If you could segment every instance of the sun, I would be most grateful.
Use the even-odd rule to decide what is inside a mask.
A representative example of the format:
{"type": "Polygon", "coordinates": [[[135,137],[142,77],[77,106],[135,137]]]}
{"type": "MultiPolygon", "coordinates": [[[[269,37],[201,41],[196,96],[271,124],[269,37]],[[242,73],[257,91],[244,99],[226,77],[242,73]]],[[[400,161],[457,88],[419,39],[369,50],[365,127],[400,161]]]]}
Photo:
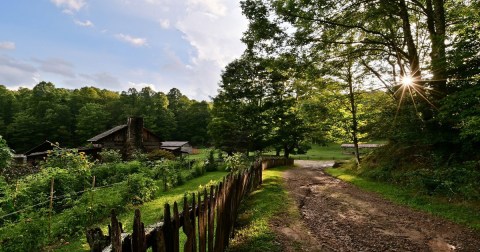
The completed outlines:
{"type": "Polygon", "coordinates": [[[414,85],[414,81],[412,77],[407,75],[408,76],[403,76],[401,80],[402,85],[407,86],[412,86],[414,85]]]}

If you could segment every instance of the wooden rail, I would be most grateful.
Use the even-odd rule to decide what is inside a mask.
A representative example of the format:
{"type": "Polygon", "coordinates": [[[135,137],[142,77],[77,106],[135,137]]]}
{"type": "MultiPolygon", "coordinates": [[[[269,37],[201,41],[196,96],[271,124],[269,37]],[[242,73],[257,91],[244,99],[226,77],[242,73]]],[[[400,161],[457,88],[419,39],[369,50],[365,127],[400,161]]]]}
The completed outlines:
{"type": "Polygon", "coordinates": [[[150,248],[155,252],[171,251],[175,252],[180,251],[180,227],[187,238],[183,246],[183,251],[198,251],[202,252],[211,251],[225,251],[233,234],[233,228],[241,201],[245,196],[260,185],[262,181],[262,170],[279,165],[293,165],[293,159],[265,158],[256,162],[247,170],[240,173],[230,173],[217,186],[213,186],[197,194],[193,194],[190,201],[185,197],[183,201],[183,211],[179,211],[178,203],[174,202],[173,207],[165,203],[162,221],[146,228],[141,220],[141,210],[135,210],[132,234],[123,233],[122,224],[118,222],[115,212],[112,210],[108,236],[104,235],[98,227],[87,231],[87,239],[92,251],[137,252],[143,252],[150,248]]]}

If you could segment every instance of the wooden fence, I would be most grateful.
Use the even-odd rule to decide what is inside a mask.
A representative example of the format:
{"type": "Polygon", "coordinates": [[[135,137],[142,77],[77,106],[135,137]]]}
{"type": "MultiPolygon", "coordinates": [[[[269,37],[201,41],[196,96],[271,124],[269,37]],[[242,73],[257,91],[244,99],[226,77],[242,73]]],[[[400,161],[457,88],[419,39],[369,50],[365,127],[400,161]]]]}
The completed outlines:
{"type": "Polygon", "coordinates": [[[217,186],[213,186],[196,195],[192,194],[191,200],[183,199],[183,210],[179,211],[178,203],[174,202],[173,209],[169,204],[165,204],[163,217],[163,221],[145,228],[141,220],[141,211],[135,210],[132,234],[123,233],[122,225],[118,220],[115,213],[112,209],[111,218],[111,223],[108,227],[108,235],[104,235],[98,227],[87,231],[87,239],[92,251],[137,252],[143,252],[150,248],[155,252],[161,252],[180,251],[180,227],[185,235],[186,240],[183,246],[183,251],[198,251],[202,252],[209,251],[224,251],[233,235],[233,228],[240,204],[243,198],[262,183],[262,169],[283,165],[293,165],[293,159],[264,158],[252,164],[251,168],[241,173],[227,175],[217,186]]]}

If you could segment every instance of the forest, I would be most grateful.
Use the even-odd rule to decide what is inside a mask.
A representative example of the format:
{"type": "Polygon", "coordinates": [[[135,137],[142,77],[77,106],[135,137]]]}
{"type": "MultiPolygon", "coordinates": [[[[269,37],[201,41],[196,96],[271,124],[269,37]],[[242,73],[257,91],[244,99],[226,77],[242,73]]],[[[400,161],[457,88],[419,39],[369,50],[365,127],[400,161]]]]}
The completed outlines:
{"type": "Polygon", "coordinates": [[[32,89],[22,88],[16,91],[12,91],[0,85],[0,134],[7,142],[10,148],[20,154],[40,144],[46,140],[57,142],[64,147],[78,147],[86,145],[86,140],[115,126],[124,124],[128,116],[143,116],[146,127],[165,140],[181,140],[190,141],[195,145],[205,145],[208,139],[206,128],[210,120],[210,105],[205,101],[196,101],[188,98],[175,88],[171,89],[167,94],[153,91],[150,87],[146,87],[139,91],[133,88],[121,93],[93,87],[85,87],[73,90],[55,87],[54,83],[41,82],[32,89]]]}

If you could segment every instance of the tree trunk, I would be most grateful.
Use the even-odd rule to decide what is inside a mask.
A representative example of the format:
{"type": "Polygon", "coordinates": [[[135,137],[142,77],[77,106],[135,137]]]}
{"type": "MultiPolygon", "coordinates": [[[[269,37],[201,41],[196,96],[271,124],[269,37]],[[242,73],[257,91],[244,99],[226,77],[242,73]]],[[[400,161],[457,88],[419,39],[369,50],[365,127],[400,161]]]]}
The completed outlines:
{"type": "Polygon", "coordinates": [[[431,61],[431,68],[433,76],[431,86],[436,91],[433,94],[435,98],[440,99],[444,97],[447,92],[446,88],[447,68],[446,56],[445,41],[446,32],[445,17],[444,0],[427,0],[426,3],[427,25],[431,42],[431,51],[430,55],[431,61]]]}
{"type": "Polygon", "coordinates": [[[420,68],[418,52],[412,34],[410,22],[409,18],[408,9],[406,5],[405,0],[400,0],[399,3],[400,10],[399,15],[402,20],[402,26],[406,45],[407,45],[409,65],[410,65],[411,76],[416,79],[421,80],[421,72],[420,68]]]}
{"type": "Polygon", "coordinates": [[[358,167],[360,164],[360,155],[358,145],[358,126],[357,115],[354,91],[353,86],[353,80],[352,65],[350,61],[349,63],[347,73],[347,79],[349,90],[349,96],[350,108],[352,116],[352,136],[354,147],[355,155],[355,159],[358,167]]]}

